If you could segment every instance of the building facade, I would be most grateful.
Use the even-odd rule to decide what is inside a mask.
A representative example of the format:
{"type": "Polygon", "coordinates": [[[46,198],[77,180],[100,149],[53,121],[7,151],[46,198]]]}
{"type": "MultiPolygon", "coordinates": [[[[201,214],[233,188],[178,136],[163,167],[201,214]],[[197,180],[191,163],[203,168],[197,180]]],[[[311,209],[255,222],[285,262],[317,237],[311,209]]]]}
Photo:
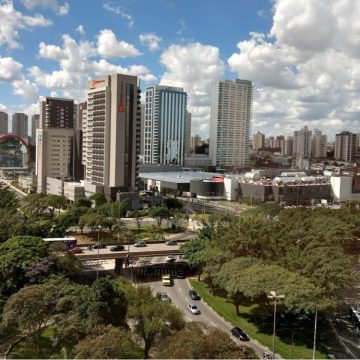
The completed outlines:
{"type": "Polygon", "coordinates": [[[26,114],[22,113],[14,113],[12,117],[12,129],[11,133],[20,137],[28,139],[28,117],[26,114]]]}
{"type": "Polygon", "coordinates": [[[356,144],[356,135],[357,134],[345,131],[339,134],[336,134],[335,143],[335,151],[334,156],[335,160],[345,161],[350,162],[355,162],[356,144]]]}
{"type": "Polygon", "coordinates": [[[83,178],[83,168],[81,164],[81,140],[80,131],[74,128],[74,101],[70,99],[47,97],[40,98],[40,110],[39,127],[36,131],[36,171],[38,182],[38,192],[54,191],[52,187],[47,186],[49,179],[62,180],[79,180],[83,178]]]}
{"type": "Polygon", "coordinates": [[[34,145],[36,144],[36,129],[39,128],[39,118],[40,118],[39,114],[36,114],[32,116],[31,121],[31,144],[34,145]]]}
{"type": "Polygon", "coordinates": [[[8,134],[8,125],[9,123],[8,114],[4,112],[0,112],[0,134],[4,135],[8,134]]]}
{"type": "Polygon", "coordinates": [[[293,157],[311,158],[312,142],[312,131],[309,131],[307,125],[300,130],[294,132],[293,143],[293,157]]]}
{"type": "Polygon", "coordinates": [[[322,159],[326,158],[327,144],[327,136],[321,133],[321,131],[315,130],[315,131],[312,138],[312,158],[315,159],[322,159]]]}
{"type": "Polygon", "coordinates": [[[247,80],[227,80],[214,83],[212,89],[210,128],[210,146],[209,153],[212,160],[212,164],[219,167],[242,167],[250,164],[249,149],[252,118],[253,90],[252,82],[247,80]]]}
{"type": "Polygon", "coordinates": [[[159,85],[154,85],[146,89],[145,96],[145,125],[144,148],[144,164],[166,164],[183,165],[185,148],[185,129],[187,101],[187,95],[181,88],[159,85]]]}
{"type": "Polygon", "coordinates": [[[185,141],[184,139],[185,156],[190,156],[191,150],[190,151],[191,133],[191,119],[192,117],[190,112],[186,111],[186,115],[185,130],[185,141]]]}
{"type": "Polygon", "coordinates": [[[139,79],[135,76],[116,74],[93,79],[88,82],[87,93],[87,109],[86,128],[83,120],[83,127],[86,134],[85,177],[86,182],[93,185],[103,187],[106,198],[115,200],[117,192],[136,190],[138,185],[138,158],[140,151],[140,125],[141,119],[139,79]]]}
{"type": "Polygon", "coordinates": [[[255,133],[257,134],[253,134],[252,145],[252,149],[253,151],[257,151],[261,148],[264,148],[265,144],[265,135],[260,132],[255,133]]]}

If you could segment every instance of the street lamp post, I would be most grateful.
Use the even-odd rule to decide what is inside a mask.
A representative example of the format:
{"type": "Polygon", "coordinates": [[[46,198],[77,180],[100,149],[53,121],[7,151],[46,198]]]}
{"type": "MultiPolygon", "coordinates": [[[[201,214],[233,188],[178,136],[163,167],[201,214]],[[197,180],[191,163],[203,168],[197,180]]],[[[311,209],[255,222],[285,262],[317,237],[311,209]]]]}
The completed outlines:
{"type": "Polygon", "coordinates": [[[270,291],[270,295],[268,295],[268,298],[274,300],[274,314],[273,319],[274,317],[273,326],[273,334],[272,353],[272,357],[274,360],[275,356],[275,344],[276,326],[276,312],[277,300],[284,299],[285,297],[285,295],[278,295],[277,296],[276,291],[270,291]]]}
{"type": "Polygon", "coordinates": [[[98,233],[97,250],[97,265],[96,276],[96,280],[98,279],[99,269],[100,264],[99,259],[100,240],[100,236],[101,226],[98,226],[97,231],[98,229],[98,233]]]}
{"type": "Polygon", "coordinates": [[[316,341],[317,325],[317,318],[318,312],[316,308],[315,310],[315,319],[314,332],[313,349],[313,354],[312,358],[313,360],[315,359],[316,347],[316,341]]]}

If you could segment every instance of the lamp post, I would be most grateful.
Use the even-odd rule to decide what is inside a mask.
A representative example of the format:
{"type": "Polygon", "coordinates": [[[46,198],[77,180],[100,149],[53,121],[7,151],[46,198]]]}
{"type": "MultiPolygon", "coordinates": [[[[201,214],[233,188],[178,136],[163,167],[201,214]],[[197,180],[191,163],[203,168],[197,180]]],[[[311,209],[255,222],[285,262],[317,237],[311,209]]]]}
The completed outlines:
{"type": "Polygon", "coordinates": [[[317,318],[318,312],[316,308],[315,310],[315,317],[314,332],[313,349],[313,353],[312,358],[313,360],[315,359],[316,347],[316,340],[317,324],[317,318]]]}
{"type": "Polygon", "coordinates": [[[285,297],[285,295],[278,295],[277,296],[276,291],[270,291],[270,295],[268,295],[268,298],[274,300],[274,314],[273,319],[274,317],[273,326],[273,334],[272,353],[272,357],[274,360],[275,356],[275,344],[276,326],[276,310],[277,300],[284,299],[285,297]]]}
{"type": "Polygon", "coordinates": [[[97,228],[98,233],[97,250],[97,265],[96,276],[96,280],[98,280],[99,268],[100,263],[99,260],[100,241],[100,235],[101,227],[99,224],[97,228]]]}

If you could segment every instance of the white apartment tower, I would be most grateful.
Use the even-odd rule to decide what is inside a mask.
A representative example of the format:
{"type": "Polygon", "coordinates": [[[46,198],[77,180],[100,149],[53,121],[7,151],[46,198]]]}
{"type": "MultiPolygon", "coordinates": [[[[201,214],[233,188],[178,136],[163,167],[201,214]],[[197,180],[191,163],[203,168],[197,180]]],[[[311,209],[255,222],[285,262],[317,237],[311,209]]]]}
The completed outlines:
{"type": "Polygon", "coordinates": [[[187,95],[181,88],[159,85],[147,87],[145,95],[145,125],[144,148],[144,164],[168,164],[183,165],[184,160],[185,140],[185,131],[187,100],[187,95]]]}
{"type": "Polygon", "coordinates": [[[326,158],[327,137],[326,135],[322,134],[320,130],[315,130],[315,131],[312,138],[312,158],[315,159],[321,159],[326,158]]]}
{"type": "Polygon", "coordinates": [[[138,166],[138,158],[140,150],[140,121],[141,116],[140,103],[140,92],[138,78],[134,76],[117,74],[89,80],[87,90],[87,117],[83,124],[84,134],[86,134],[86,151],[84,151],[85,179],[88,184],[102,187],[107,198],[115,201],[117,192],[124,191],[133,191],[137,190],[138,166]]]}
{"type": "Polygon", "coordinates": [[[250,164],[249,150],[252,119],[253,91],[252,81],[242,80],[231,80],[219,81],[213,84],[212,91],[210,127],[210,145],[209,153],[212,160],[212,164],[219,167],[242,167],[250,164]]]}
{"type": "Polygon", "coordinates": [[[336,134],[335,147],[335,152],[334,156],[335,160],[337,160],[349,162],[355,162],[356,144],[356,135],[357,134],[346,131],[343,132],[339,134],[336,134]]]}
{"type": "Polygon", "coordinates": [[[0,134],[4,135],[8,133],[8,124],[9,122],[8,118],[8,114],[0,111],[0,134]]]}
{"type": "Polygon", "coordinates": [[[293,145],[293,157],[311,158],[312,142],[312,132],[308,130],[308,129],[307,125],[300,130],[294,132],[293,145]]]}

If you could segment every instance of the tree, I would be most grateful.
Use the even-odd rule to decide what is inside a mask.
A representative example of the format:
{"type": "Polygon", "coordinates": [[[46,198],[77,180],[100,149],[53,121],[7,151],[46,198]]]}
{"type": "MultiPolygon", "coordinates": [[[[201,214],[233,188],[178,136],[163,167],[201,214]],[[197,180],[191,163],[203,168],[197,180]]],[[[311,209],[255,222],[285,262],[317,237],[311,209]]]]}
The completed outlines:
{"type": "Polygon", "coordinates": [[[182,203],[179,199],[174,198],[170,197],[172,198],[166,198],[165,200],[165,204],[168,209],[173,210],[177,209],[181,209],[183,208],[183,204],[182,203]]]}
{"type": "Polygon", "coordinates": [[[10,187],[2,183],[0,183],[0,209],[4,210],[8,213],[15,213],[16,211],[19,206],[19,201],[16,195],[13,191],[10,190],[10,187]]]}
{"type": "Polygon", "coordinates": [[[41,330],[47,325],[54,314],[59,292],[60,292],[62,285],[62,279],[55,279],[47,283],[39,285],[31,285],[23,288],[9,298],[6,303],[3,312],[3,326],[16,325],[23,331],[29,332],[32,336],[38,351],[39,351],[39,342],[41,335],[41,330]]]}
{"type": "Polygon", "coordinates": [[[194,238],[182,244],[181,243],[180,250],[181,254],[186,258],[188,262],[190,267],[198,270],[198,279],[199,281],[202,273],[202,270],[205,265],[205,263],[200,255],[200,252],[205,249],[207,242],[206,240],[199,238],[194,238]]]}
{"type": "Polygon", "coordinates": [[[84,197],[79,199],[75,202],[74,207],[80,207],[91,208],[91,200],[87,198],[84,197]]]}
{"type": "Polygon", "coordinates": [[[51,195],[47,195],[44,199],[44,202],[47,207],[51,213],[51,218],[54,214],[55,209],[58,209],[59,215],[61,210],[61,209],[65,209],[68,203],[68,201],[64,195],[57,195],[49,194],[51,195]]]}
{"type": "Polygon", "coordinates": [[[156,219],[158,227],[160,228],[161,226],[162,220],[168,218],[169,216],[169,211],[166,207],[160,206],[157,206],[150,208],[149,213],[150,216],[156,219]]]}
{"type": "Polygon", "coordinates": [[[131,332],[109,325],[107,326],[98,326],[84,339],[77,344],[74,349],[75,358],[108,359],[131,359],[142,358],[142,350],[132,339],[131,332]]]}
{"type": "Polygon", "coordinates": [[[160,343],[156,350],[156,357],[162,359],[168,358],[171,359],[256,359],[257,357],[253,350],[244,345],[239,346],[224,332],[216,328],[208,326],[202,323],[190,322],[184,328],[177,332],[170,335],[167,340],[160,343]]]}
{"type": "Polygon", "coordinates": [[[43,214],[47,207],[46,200],[46,195],[42,193],[33,193],[23,198],[23,202],[24,204],[21,209],[27,218],[34,219],[36,219],[43,214]]]}
{"type": "Polygon", "coordinates": [[[89,197],[89,200],[94,201],[95,201],[95,207],[98,207],[106,203],[107,201],[105,196],[104,193],[97,192],[89,197]]]}
{"type": "Polygon", "coordinates": [[[178,330],[184,327],[185,323],[184,322],[182,313],[170,304],[162,301],[157,297],[153,296],[150,287],[140,286],[129,293],[129,317],[133,319],[135,323],[135,331],[144,341],[144,357],[148,359],[150,349],[154,346],[157,340],[159,341],[161,337],[168,335],[170,330],[178,330]]]}
{"type": "Polygon", "coordinates": [[[21,287],[29,281],[25,276],[26,268],[30,262],[40,260],[38,259],[45,258],[48,254],[48,245],[40,238],[28,236],[18,236],[10,239],[0,245],[0,291],[4,294],[10,294],[17,291],[21,287]]]}
{"type": "Polygon", "coordinates": [[[140,231],[142,219],[141,218],[140,212],[137,210],[133,212],[133,217],[135,220],[137,227],[138,232],[140,231]]]}

